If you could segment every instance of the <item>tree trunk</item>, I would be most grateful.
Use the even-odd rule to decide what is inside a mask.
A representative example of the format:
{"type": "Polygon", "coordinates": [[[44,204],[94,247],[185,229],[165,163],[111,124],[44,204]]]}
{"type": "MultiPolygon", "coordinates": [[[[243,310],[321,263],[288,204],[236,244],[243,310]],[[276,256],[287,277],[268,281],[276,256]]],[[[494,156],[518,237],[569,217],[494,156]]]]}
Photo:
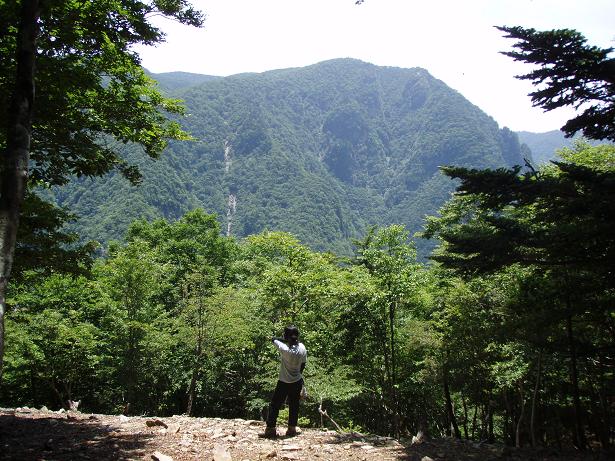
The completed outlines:
{"type": "Polygon", "coordinates": [[[16,51],[16,71],[15,86],[7,117],[6,138],[6,147],[0,168],[0,337],[0,384],[2,380],[2,375],[4,352],[4,331],[6,308],[6,292],[13,261],[21,204],[25,195],[27,183],[35,87],[35,70],[36,42],[39,31],[38,23],[39,9],[39,0],[22,0],[16,51]]]}
{"type": "Polygon", "coordinates": [[[536,406],[540,384],[542,368],[542,358],[543,352],[541,348],[539,352],[537,367],[536,381],[532,398],[531,412],[530,421],[530,431],[531,441],[532,447],[536,447],[535,430],[535,414],[536,406]]]}
{"type": "Polygon", "coordinates": [[[474,408],[473,416],[472,421],[472,426],[470,439],[474,440],[476,432],[476,426],[478,410],[478,405],[475,405],[474,408]]]}
{"type": "Polygon", "coordinates": [[[523,382],[522,378],[519,382],[520,409],[519,417],[517,421],[515,433],[515,447],[519,448],[521,447],[520,434],[522,423],[524,417],[525,409],[525,402],[523,382]]]}
{"type": "Polygon", "coordinates": [[[191,416],[192,414],[192,409],[194,402],[196,398],[196,385],[200,372],[202,353],[202,349],[201,344],[198,344],[196,353],[195,360],[190,383],[188,391],[188,397],[186,411],[186,415],[191,416]]]}
{"type": "Polygon", "coordinates": [[[514,424],[514,412],[508,396],[508,392],[506,389],[502,389],[502,394],[505,406],[504,436],[504,440],[506,444],[513,445],[515,437],[514,424]]]}
{"type": "Polygon", "coordinates": [[[488,443],[494,443],[495,439],[494,428],[494,422],[493,413],[494,403],[490,397],[488,401],[487,414],[487,437],[488,443]]]}
{"type": "Polygon", "coordinates": [[[611,447],[610,438],[611,418],[610,410],[606,395],[608,391],[605,385],[606,380],[605,375],[604,358],[601,358],[599,363],[600,369],[599,396],[600,405],[603,416],[603,426],[601,430],[601,440],[602,448],[606,450],[611,447]]]}
{"type": "Polygon", "coordinates": [[[396,361],[395,346],[394,327],[395,313],[397,305],[397,301],[394,301],[389,308],[389,318],[390,340],[391,368],[391,386],[392,396],[393,422],[394,436],[398,439],[400,435],[399,431],[400,427],[399,420],[399,405],[397,391],[396,361]]]}
{"type": "Polygon", "coordinates": [[[443,370],[443,383],[446,403],[446,407],[448,419],[448,423],[447,431],[450,431],[451,425],[453,429],[453,434],[457,439],[461,439],[461,434],[457,423],[454,411],[451,397],[450,392],[448,380],[448,371],[445,363],[443,370]]]}
{"type": "Polygon", "coordinates": [[[468,413],[467,404],[465,396],[462,396],[462,401],[464,416],[463,426],[465,438],[467,440],[469,439],[468,426],[468,413]]]}
{"type": "Polygon", "coordinates": [[[573,333],[572,322],[572,317],[570,314],[567,319],[567,332],[571,357],[570,367],[573,390],[574,420],[575,418],[575,437],[578,449],[584,450],[586,446],[584,431],[581,420],[581,411],[580,396],[578,378],[577,358],[575,341],[573,333]]]}

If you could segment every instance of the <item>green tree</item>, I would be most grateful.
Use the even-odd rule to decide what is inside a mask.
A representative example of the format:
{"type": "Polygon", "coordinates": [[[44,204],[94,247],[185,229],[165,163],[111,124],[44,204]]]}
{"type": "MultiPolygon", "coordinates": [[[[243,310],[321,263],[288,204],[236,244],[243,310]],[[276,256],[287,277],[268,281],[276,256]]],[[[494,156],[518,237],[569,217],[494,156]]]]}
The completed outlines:
{"type": "Polygon", "coordinates": [[[393,225],[386,228],[378,229],[372,228],[364,239],[356,242],[357,248],[356,262],[366,268],[373,278],[377,289],[374,301],[374,305],[381,311],[381,325],[386,327],[377,333],[379,338],[386,345],[383,349],[386,392],[393,419],[393,434],[399,436],[399,417],[400,419],[398,388],[397,336],[396,329],[399,319],[400,311],[406,310],[410,307],[415,286],[414,274],[418,269],[415,250],[408,242],[408,233],[403,226],[393,225]]]}
{"type": "Polygon", "coordinates": [[[168,267],[159,263],[155,255],[146,242],[136,240],[123,247],[115,246],[109,249],[110,257],[95,267],[95,273],[103,289],[116,305],[120,322],[112,339],[116,356],[117,364],[115,368],[122,391],[123,402],[130,405],[131,411],[158,411],[162,405],[161,396],[162,389],[167,385],[169,355],[175,341],[173,337],[174,321],[164,309],[163,297],[168,281],[166,273],[168,267]]]}
{"type": "Polygon", "coordinates": [[[113,388],[110,370],[112,345],[108,335],[116,325],[117,312],[97,283],[82,276],[55,274],[46,277],[37,272],[27,272],[22,275],[21,283],[11,284],[10,302],[13,307],[8,316],[8,339],[6,371],[2,397],[5,404],[42,404],[67,407],[69,400],[82,400],[82,407],[94,410],[107,409],[109,388],[113,388]]]}
{"type": "Polygon", "coordinates": [[[15,250],[15,259],[11,277],[13,281],[19,282],[27,271],[36,271],[44,275],[49,275],[53,273],[64,273],[78,275],[87,275],[93,263],[93,254],[97,247],[96,242],[89,242],[85,244],[78,244],[79,236],[75,233],[66,231],[66,225],[76,219],[74,215],[43,200],[32,191],[28,192],[22,205],[21,215],[15,250]]]}
{"type": "Polygon", "coordinates": [[[30,180],[40,180],[52,184],[64,184],[71,175],[99,176],[116,167],[134,182],[139,179],[138,171],[122,159],[121,146],[127,143],[141,145],[148,156],[157,157],[165,146],[167,139],[186,139],[176,122],[170,122],[162,112],[181,113],[178,102],[163,98],[139,65],[139,57],[131,48],[137,44],[154,44],[163,40],[164,34],[148,21],[153,14],[160,14],[194,26],[200,26],[204,18],[185,1],[151,0],[143,3],[130,0],[106,0],[98,2],[13,0],[0,3],[0,55],[4,58],[0,67],[0,101],[8,110],[0,115],[0,149],[3,155],[0,170],[0,381],[4,346],[5,294],[13,263],[21,206],[30,180]]]}
{"type": "MultiPolygon", "coordinates": [[[[608,305],[612,299],[613,281],[612,272],[615,265],[615,241],[612,235],[615,192],[615,172],[612,167],[615,150],[612,146],[591,147],[579,143],[574,151],[564,151],[562,161],[540,171],[521,173],[519,169],[490,171],[447,168],[445,173],[460,180],[457,197],[442,210],[442,217],[428,220],[425,236],[439,236],[443,244],[432,257],[445,266],[467,276],[489,273],[515,265],[546,273],[549,281],[556,288],[553,302],[542,304],[544,315],[549,314],[552,325],[559,325],[566,333],[565,339],[569,360],[571,389],[575,416],[574,440],[578,446],[585,447],[585,412],[582,405],[579,351],[582,341],[601,342],[600,335],[586,339],[587,329],[602,324],[612,330],[612,308],[608,305]]],[[[598,354],[585,349],[585,354],[598,354]]]]}
{"type": "Polygon", "coordinates": [[[571,106],[577,109],[582,109],[582,113],[569,120],[561,129],[570,137],[580,130],[589,138],[600,140],[605,139],[615,142],[615,59],[611,55],[613,48],[602,48],[587,45],[585,37],[575,30],[565,29],[546,31],[537,31],[531,28],[518,27],[496,27],[508,38],[516,39],[515,50],[503,53],[515,60],[538,65],[539,68],[516,78],[530,80],[539,88],[530,94],[533,104],[548,111],[561,107],[571,106]]]}

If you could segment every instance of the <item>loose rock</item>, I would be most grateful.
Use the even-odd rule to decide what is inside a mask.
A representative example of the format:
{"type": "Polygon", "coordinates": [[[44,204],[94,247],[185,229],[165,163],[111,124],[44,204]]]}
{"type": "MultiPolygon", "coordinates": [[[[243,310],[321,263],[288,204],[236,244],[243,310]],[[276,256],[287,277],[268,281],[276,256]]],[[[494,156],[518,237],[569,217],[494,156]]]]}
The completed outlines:
{"type": "Polygon", "coordinates": [[[173,461],[173,458],[157,451],[151,455],[151,458],[155,461],[173,461]]]}
{"type": "Polygon", "coordinates": [[[161,426],[165,428],[168,428],[168,425],[163,421],[159,419],[153,419],[149,420],[146,420],[145,424],[149,427],[161,426]]]}

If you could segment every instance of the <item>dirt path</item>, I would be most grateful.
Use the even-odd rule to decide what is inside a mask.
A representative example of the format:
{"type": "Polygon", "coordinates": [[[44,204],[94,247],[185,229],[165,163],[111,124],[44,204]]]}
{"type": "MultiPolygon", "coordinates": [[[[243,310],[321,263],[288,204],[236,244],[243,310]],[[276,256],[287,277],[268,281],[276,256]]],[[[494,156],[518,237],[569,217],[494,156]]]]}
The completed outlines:
{"type": "Polygon", "coordinates": [[[372,461],[398,460],[415,461],[475,460],[480,461],[499,460],[582,461],[615,459],[604,453],[579,454],[574,452],[566,455],[560,453],[514,450],[500,446],[481,445],[449,439],[430,440],[419,444],[404,444],[390,438],[357,434],[339,434],[335,432],[310,429],[293,438],[279,437],[273,440],[261,438],[265,423],[241,419],[227,420],[215,418],[194,418],[183,416],[164,418],[131,417],[87,414],[74,412],[62,413],[24,408],[13,409],[0,409],[0,459],[15,460],[151,460],[170,461],[197,460],[201,461],[288,460],[343,461],[349,460],[372,461]]]}

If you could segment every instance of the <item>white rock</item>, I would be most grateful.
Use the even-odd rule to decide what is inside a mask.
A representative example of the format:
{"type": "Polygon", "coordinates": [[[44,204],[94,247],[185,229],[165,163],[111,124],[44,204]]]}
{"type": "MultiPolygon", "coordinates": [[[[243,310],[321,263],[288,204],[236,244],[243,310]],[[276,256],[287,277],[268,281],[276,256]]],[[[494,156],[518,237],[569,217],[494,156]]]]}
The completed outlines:
{"type": "Polygon", "coordinates": [[[156,451],[151,456],[151,458],[155,461],[173,461],[173,458],[164,454],[160,452],[156,451]]]}
{"type": "Polygon", "coordinates": [[[130,418],[124,415],[120,415],[119,417],[120,423],[125,423],[129,421],[130,419],[130,418]]]}
{"type": "Polygon", "coordinates": [[[297,445],[285,445],[281,447],[281,450],[286,451],[294,451],[301,450],[301,447],[297,445]]]}
{"type": "Polygon", "coordinates": [[[169,424],[167,430],[168,428],[168,432],[172,434],[179,433],[181,428],[179,424],[169,424]]]}
{"type": "Polygon", "coordinates": [[[214,461],[232,461],[232,458],[230,453],[225,447],[221,446],[216,446],[214,449],[213,453],[213,457],[214,461]]]}

